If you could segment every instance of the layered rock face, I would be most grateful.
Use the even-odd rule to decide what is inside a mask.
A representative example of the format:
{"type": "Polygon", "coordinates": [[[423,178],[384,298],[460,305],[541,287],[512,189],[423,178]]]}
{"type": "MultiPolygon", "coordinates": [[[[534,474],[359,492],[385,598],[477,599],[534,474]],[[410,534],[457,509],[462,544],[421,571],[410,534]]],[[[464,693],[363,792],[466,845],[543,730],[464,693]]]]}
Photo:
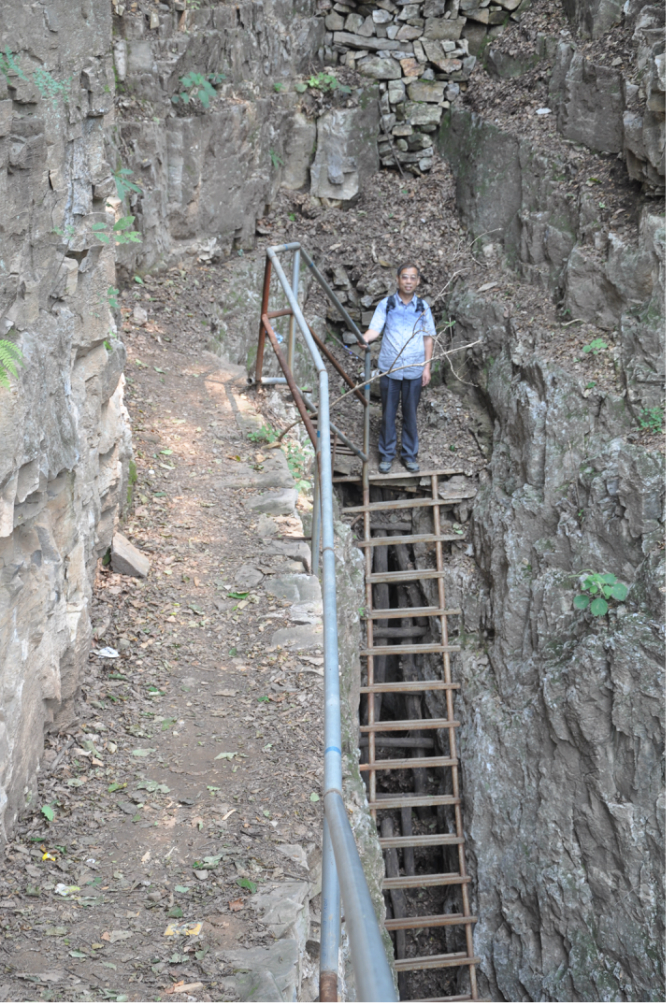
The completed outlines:
{"type": "Polygon", "coordinates": [[[180,259],[189,251],[207,260],[253,247],[256,221],[273,195],[285,163],[288,184],[304,183],[314,151],[314,136],[296,113],[298,94],[287,89],[288,81],[305,70],[321,46],[324,24],[305,7],[301,11],[284,2],[264,4],[249,2],[238,5],[165,5],[132,12],[116,4],[113,55],[118,84],[118,119],[113,141],[143,192],[133,199],[144,240],[141,248],[126,248],[120,259],[127,269],[162,267],[180,259]]]}
{"type": "Polygon", "coordinates": [[[108,295],[114,284],[114,214],[106,210],[106,196],[116,191],[104,151],[104,131],[112,121],[114,82],[109,57],[112,18],[106,0],[89,0],[75,6],[64,1],[45,8],[4,5],[1,15],[0,144],[3,160],[3,218],[0,296],[0,336],[22,352],[22,367],[9,389],[0,386],[0,426],[3,444],[0,454],[0,839],[6,835],[22,806],[29,802],[45,728],[66,726],[72,717],[72,704],[87,661],[91,630],[88,610],[94,566],[110,544],[114,521],[126,494],[131,445],[123,397],[124,348],[116,336],[108,295]]]}
{"type": "MultiPolygon", "coordinates": [[[[462,601],[468,648],[461,661],[461,742],[467,822],[477,886],[475,942],[493,999],[658,1000],[664,995],[659,963],[663,939],[663,713],[663,550],[663,455],[635,434],[643,414],[663,411],[664,218],[657,203],[644,202],[635,238],[602,226],[592,199],[567,197],[568,153],[554,141],[542,146],[459,108],[448,115],[440,141],[457,174],[457,204],[472,234],[491,242],[509,265],[559,304],[564,318],[596,326],[599,343],[614,353],[616,386],[601,389],[575,371],[575,350],[560,354],[551,342],[555,335],[509,313],[502,295],[459,288],[448,305],[460,345],[480,339],[469,374],[481,391],[494,424],[493,456],[473,510],[474,551],[481,583],[451,581],[450,602],[462,601]],[[575,586],[585,572],[612,573],[630,587],[628,600],[598,618],[574,609],[575,586]]],[[[570,142],[618,153],[622,148],[623,86],[607,87],[610,76],[576,56],[576,46],[567,44],[556,54],[550,92],[560,96],[558,128],[570,142]],[[594,88],[605,104],[592,100],[594,88]]],[[[663,184],[663,169],[646,159],[640,179],[652,193],[663,184]]]]}

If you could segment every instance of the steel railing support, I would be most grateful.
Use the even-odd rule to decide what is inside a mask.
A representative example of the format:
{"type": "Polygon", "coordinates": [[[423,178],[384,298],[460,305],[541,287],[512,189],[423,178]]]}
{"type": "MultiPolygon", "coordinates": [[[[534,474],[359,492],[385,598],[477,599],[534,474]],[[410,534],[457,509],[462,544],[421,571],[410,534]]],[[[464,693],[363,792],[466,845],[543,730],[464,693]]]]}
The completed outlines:
{"type": "MultiPolygon", "coordinates": [[[[295,326],[293,313],[292,311],[289,321],[287,345],[287,364],[293,371],[294,359],[295,335],[295,326]]],[[[292,275],[292,288],[295,292],[296,297],[298,297],[300,274],[300,250],[295,248],[294,253],[292,275]]]]}
{"type": "MultiPolygon", "coordinates": [[[[315,495],[313,510],[313,567],[318,567],[319,537],[321,533],[322,596],[324,637],[324,821],[320,987],[320,1000],[337,1000],[338,960],[340,937],[340,899],[344,904],[345,920],[349,934],[358,998],[367,1002],[391,1003],[397,998],[380,931],[360,859],[343,801],[340,692],[331,447],[331,431],[328,372],[298,303],[298,286],[289,284],[277,255],[288,250],[299,251],[328,295],[336,304],[361,343],[366,347],[358,329],[300,244],[293,243],[268,249],[260,334],[261,355],[257,353],[257,382],[261,382],[264,343],[267,336],[277,356],[290,390],[316,450],[315,495]],[[284,360],[268,316],[269,262],[283,289],[291,308],[290,331],[292,323],[300,329],[318,374],[319,404],[318,409],[296,385],[289,362],[284,360]],[[317,412],[318,427],[315,432],[305,404],[317,412]]],[[[369,407],[365,406],[364,449],[352,448],[362,459],[366,484],[369,443],[369,407]]],[[[370,379],[370,354],[366,351],[364,377],[370,379]]],[[[365,399],[369,404],[369,386],[364,386],[365,399]]]]}

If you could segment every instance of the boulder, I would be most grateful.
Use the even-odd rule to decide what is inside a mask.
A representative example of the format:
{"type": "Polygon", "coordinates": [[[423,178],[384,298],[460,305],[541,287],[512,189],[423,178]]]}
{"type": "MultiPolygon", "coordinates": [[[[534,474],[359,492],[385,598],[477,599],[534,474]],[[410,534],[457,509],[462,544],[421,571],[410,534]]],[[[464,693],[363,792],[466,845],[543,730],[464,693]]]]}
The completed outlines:
{"type": "Polygon", "coordinates": [[[286,489],[278,492],[270,492],[252,497],[248,500],[247,505],[250,510],[259,513],[264,513],[274,515],[291,515],[295,512],[295,507],[298,497],[298,493],[296,489],[286,489]]]}
{"type": "Polygon", "coordinates": [[[111,552],[111,566],[115,573],[138,578],[146,578],[150,569],[150,560],[141,553],[123,534],[116,532],[113,537],[111,552]]]}
{"type": "Polygon", "coordinates": [[[419,80],[407,86],[407,92],[408,96],[411,101],[433,103],[437,104],[444,99],[444,82],[440,81],[435,81],[419,80]]]}
{"type": "Polygon", "coordinates": [[[611,68],[589,62],[582,53],[573,51],[571,46],[559,45],[550,88],[550,98],[556,102],[558,129],[565,138],[581,143],[593,150],[606,153],[616,153],[623,149],[623,102],[621,73],[611,68]]]}
{"type": "Polygon", "coordinates": [[[426,18],[424,37],[433,40],[450,40],[457,41],[461,36],[466,22],[466,18],[453,18],[449,19],[439,18],[426,18]]]}
{"type": "Polygon", "coordinates": [[[430,104],[412,101],[405,102],[405,117],[411,126],[418,125],[437,124],[441,121],[442,109],[437,105],[430,104]]]}
{"type": "MultiPolygon", "coordinates": [[[[343,202],[353,199],[359,192],[364,183],[375,173],[379,165],[376,141],[379,130],[379,109],[373,89],[369,88],[361,94],[361,100],[357,108],[334,109],[319,118],[317,124],[317,151],[311,170],[311,190],[313,195],[320,198],[336,199],[343,202]]],[[[401,72],[396,62],[398,77],[401,72]]]]}
{"type": "Polygon", "coordinates": [[[357,68],[361,74],[380,80],[400,79],[402,74],[400,64],[394,59],[390,57],[368,57],[359,62],[357,68]]]}
{"type": "Polygon", "coordinates": [[[287,143],[285,144],[284,163],[281,186],[289,190],[296,190],[304,188],[308,184],[310,168],[313,159],[317,136],[317,128],[315,122],[305,117],[301,112],[295,112],[293,122],[287,143]]]}

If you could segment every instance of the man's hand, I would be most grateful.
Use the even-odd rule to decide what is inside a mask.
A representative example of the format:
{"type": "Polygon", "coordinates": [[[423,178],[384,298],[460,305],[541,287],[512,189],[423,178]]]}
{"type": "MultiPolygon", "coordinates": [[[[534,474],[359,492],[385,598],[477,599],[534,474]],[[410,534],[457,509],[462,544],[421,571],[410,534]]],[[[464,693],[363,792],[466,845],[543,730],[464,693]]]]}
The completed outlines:
{"type": "Polygon", "coordinates": [[[365,333],[363,337],[366,344],[367,345],[376,340],[381,336],[381,332],[374,330],[370,328],[365,333]]]}
{"type": "Polygon", "coordinates": [[[423,369],[422,376],[422,386],[425,387],[430,383],[431,379],[430,365],[426,364],[423,369]]]}

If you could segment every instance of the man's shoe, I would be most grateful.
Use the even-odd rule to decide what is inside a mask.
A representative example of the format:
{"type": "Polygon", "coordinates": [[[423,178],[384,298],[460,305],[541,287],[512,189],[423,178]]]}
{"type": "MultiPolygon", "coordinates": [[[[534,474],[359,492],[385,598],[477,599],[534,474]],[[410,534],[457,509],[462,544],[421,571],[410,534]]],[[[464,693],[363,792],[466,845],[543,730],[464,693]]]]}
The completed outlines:
{"type": "Polygon", "coordinates": [[[387,474],[391,471],[392,461],[388,460],[384,460],[380,462],[378,469],[380,474],[387,474]]]}
{"type": "Polygon", "coordinates": [[[407,460],[403,459],[402,462],[403,466],[411,473],[420,473],[420,466],[418,462],[414,460],[407,460]]]}

